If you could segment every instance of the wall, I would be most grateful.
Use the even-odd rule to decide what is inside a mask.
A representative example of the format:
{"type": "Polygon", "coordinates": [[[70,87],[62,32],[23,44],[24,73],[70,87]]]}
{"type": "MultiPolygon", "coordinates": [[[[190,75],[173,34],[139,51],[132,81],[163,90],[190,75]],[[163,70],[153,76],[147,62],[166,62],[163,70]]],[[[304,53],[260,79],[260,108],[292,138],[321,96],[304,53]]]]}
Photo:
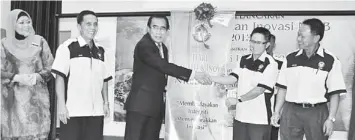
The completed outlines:
{"type": "MultiPolygon", "coordinates": [[[[209,2],[216,6],[219,11],[278,11],[276,10],[285,11],[298,11],[321,10],[355,10],[355,0],[342,0],[324,1],[318,0],[308,1],[304,0],[294,1],[296,0],[291,1],[281,0],[277,1],[267,0],[247,0],[210,0],[209,2]]],[[[96,12],[126,12],[159,11],[167,11],[182,10],[187,11],[192,10],[203,1],[191,0],[193,1],[181,0],[176,0],[154,1],[155,0],[125,1],[121,0],[117,1],[106,1],[102,2],[94,1],[77,1],[63,0],[63,6],[62,13],[79,13],[80,11],[85,9],[92,10],[96,12]]]]}
{"type": "Polygon", "coordinates": [[[5,30],[3,30],[5,23],[6,25],[6,20],[7,16],[10,11],[11,6],[11,2],[9,1],[1,1],[1,17],[0,15],[1,22],[0,26],[1,30],[1,39],[4,35],[5,37],[5,30]]]}
{"type": "Polygon", "coordinates": [[[1,0],[1,25],[2,25],[4,24],[6,20],[5,19],[10,11],[11,6],[11,2],[9,1],[5,1],[1,0]]]}

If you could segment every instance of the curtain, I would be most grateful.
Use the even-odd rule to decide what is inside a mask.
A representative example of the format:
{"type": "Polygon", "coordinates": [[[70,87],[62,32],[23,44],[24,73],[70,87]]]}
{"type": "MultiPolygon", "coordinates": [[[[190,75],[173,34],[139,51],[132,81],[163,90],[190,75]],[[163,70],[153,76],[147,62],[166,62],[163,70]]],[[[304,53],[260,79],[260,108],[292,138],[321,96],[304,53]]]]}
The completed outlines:
{"type": "Polygon", "coordinates": [[[59,19],[55,16],[61,14],[62,6],[62,2],[60,1],[11,1],[11,10],[14,9],[21,9],[27,11],[30,15],[33,21],[33,26],[36,33],[44,37],[47,41],[52,51],[53,55],[57,47],[58,34],[58,23],[59,19]]]}
{"type": "MultiPolygon", "coordinates": [[[[57,15],[61,14],[62,6],[62,1],[11,1],[11,9],[21,9],[27,11],[30,15],[33,21],[33,27],[36,33],[37,34],[43,36],[47,41],[52,53],[55,57],[55,51],[58,46],[58,30],[59,18],[57,18],[57,15]]],[[[50,95],[50,99],[51,123],[51,128],[50,133],[48,139],[53,140],[56,138],[56,97],[54,87],[54,79],[48,82],[48,87],[50,95]]]]}

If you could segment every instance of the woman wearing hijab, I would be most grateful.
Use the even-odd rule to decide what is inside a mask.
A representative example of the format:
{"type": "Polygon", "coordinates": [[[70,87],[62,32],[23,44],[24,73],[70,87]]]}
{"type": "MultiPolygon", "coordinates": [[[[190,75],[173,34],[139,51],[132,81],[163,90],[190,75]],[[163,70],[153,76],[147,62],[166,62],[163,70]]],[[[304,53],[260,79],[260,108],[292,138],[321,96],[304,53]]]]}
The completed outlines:
{"type": "Polygon", "coordinates": [[[39,35],[35,35],[32,25],[32,21],[30,15],[26,12],[20,9],[16,9],[11,11],[9,16],[7,29],[7,37],[1,40],[1,104],[1,129],[1,138],[4,140],[38,140],[47,139],[50,129],[50,111],[49,92],[47,88],[47,83],[52,77],[50,71],[53,60],[53,56],[45,39],[39,35]]]}

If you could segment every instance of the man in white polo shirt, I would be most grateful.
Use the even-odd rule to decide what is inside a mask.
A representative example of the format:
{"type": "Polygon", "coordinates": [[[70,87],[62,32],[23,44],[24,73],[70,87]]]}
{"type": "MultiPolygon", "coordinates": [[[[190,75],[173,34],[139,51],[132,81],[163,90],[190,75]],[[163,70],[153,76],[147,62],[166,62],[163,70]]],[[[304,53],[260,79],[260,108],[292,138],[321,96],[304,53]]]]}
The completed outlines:
{"type": "Polygon", "coordinates": [[[313,18],[313,19],[304,20],[298,32],[297,41],[300,49],[287,55],[281,69],[279,77],[276,86],[280,87],[278,93],[275,111],[272,118],[272,124],[278,126],[277,122],[280,117],[280,112],[282,108],[282,113],[280,123],[280,135],[282,140],[302,140],[305,134],[307,140],[327,140],[333,131],[333,125],[338,107],[340,93],[346,93],[344,80],[342,75],[341,64],[339,60],[327,50],[322,47],[319,43],[322,39],[324,35],[325,27],[321,20],[313,18]],[[327,101],[330,102],[328,111],[327,101]]]}
{"type": "Polygon", "coordinates": [[[272,56],[268,55],[265,51],[270,44],[270,32],[268,29],[261,27],[257,27],[251,32],[250,46],[253,54],[242,56],[238,67],[234,69],[230,75],[226,76],[211,76],[211,81],[222,84],[232,84],[238,81],[238,87],[237,98],[228,98],[226,101],[227,106],[236,105],[236,114],[233,126],[233,140],[270,140],[271,129],[270,120],[271,114],[272,116],[271,100],[273,88],[276,82],[278,74],[278,65],[272,56]]]}
{"type": "Polygon", "coordinates": [[[74,39],[70,39],[66,41],[58,47],[52,68],[52,72],[56,75],[56,91],[58,99],[58,117],[62,123],[60,126],[60,140],[103,140],[103,123],[104,115],[109,116],[108,89],[107,82],[112,79],[107,70],[105,64],[105,60],[106,60],[104,48],[92,40],[98,31],[98,20],[94,12],[85,10],[80,13],[77,17],[77,26],[80,32],[80,36],[74,39]]]}

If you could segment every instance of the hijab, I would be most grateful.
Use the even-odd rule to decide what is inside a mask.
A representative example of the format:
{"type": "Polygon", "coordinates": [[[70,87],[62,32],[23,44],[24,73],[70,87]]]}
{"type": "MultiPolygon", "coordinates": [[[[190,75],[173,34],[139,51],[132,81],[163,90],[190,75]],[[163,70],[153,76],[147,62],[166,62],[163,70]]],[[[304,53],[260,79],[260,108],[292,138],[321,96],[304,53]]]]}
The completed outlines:
{"type": "MultiPolygon", "coordinates": [[[[18,40],[22,40],[26,38],[25,36],[20,34],[16,31],[15,32],[15,38],[18,40]]],[[[18,15],[17,17],[17,21],[20,17],[25,16],[29,18],[27,13],[21,11],[18,15]]]]}
{"type": "MultiPolygon", "coordinates": [[[[21,59],[22,58],[33,56],[36,51],[36,50],[32,48],[33,43],[35,42],[39,42],[34,40],[36,40],[35,33],[32,25],[30,28],[30,33],[27,37],[23,38],[24,37],[21,38],[23,35],[15,35],[18,33],[15,31],[15,27],[17,23],[18,18],[22,16],[26,16],[30,19],[32,24],[32,20],[30,16],[26,11],[19,9],[13,9],[9,14],[7,20],[8,21],[5,26],[6,31],[7,35],[2,41],[2,44],[4,48],[5,49],[10,53],[16,57],[21,59]],[[19,36],[20,38],[18,39],[17,39],[19,36]]],[[[38,46],[38,43],[34,43],[37,44],[38,46]]]]}

